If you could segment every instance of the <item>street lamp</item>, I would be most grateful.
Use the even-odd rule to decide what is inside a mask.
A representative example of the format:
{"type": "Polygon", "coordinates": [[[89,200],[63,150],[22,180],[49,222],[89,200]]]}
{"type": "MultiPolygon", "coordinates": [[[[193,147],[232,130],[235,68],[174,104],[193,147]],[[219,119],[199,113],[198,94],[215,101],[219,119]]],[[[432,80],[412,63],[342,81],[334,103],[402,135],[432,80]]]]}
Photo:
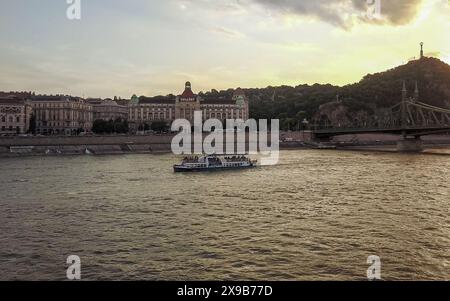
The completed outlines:
{"type": "Polygon", "coordinates": [[[309,122],[305,117],[303,121],[302,120],[303,128],[303,141],[305,141],[305,135],[306,127],[308,126],[309,122]]]}

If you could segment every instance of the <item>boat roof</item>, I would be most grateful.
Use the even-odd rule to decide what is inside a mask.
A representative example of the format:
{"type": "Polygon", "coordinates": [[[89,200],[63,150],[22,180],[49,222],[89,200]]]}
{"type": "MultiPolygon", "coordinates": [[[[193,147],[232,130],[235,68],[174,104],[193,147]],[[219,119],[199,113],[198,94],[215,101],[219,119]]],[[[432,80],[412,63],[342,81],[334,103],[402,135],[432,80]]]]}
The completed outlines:
{"type": "Polygon", "coordinates": [[[209,154],[197,155],[193,154],[195,155],[186,155],[184,156],[191,157],[197,157],[201,158],[212,157],[225,157],[242,156],[248,156],[248,154],[209,154]]]}

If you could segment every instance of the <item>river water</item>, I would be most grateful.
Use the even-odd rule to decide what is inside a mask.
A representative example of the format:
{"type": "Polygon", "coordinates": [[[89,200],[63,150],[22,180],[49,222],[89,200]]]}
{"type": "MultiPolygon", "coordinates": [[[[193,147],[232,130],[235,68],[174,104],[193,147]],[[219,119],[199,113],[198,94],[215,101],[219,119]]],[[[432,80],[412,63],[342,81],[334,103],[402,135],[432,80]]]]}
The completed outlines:
{"type": "Polygon", "coordinates": [[[450,171],[450,157],[439,155],[413,155],[385,153],[300,150],[302,151],[282,151],[280,165],[244,171],[186,174],[174,174],[170,166],[180,160],[172,155],[155,155],[40,157],[0,159],[0,280],[66,280],[66,257],[77,254],[81,259],[82,280],[365,280],[368,267],[367,259],[371,254],[381,257],[381,278],[388,280],[435,279],[450,280],[450,171]]]}

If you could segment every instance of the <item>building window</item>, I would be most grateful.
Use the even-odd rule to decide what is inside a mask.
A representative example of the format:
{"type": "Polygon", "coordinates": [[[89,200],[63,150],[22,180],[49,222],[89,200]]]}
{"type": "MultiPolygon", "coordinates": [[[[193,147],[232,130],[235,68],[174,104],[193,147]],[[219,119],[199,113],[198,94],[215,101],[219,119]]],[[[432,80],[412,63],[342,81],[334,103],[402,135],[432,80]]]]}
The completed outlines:
{"type": "Polygon", "coordinates": [[[6,120],[5,116],[2,116],[2,122],[6,122],[6,120]]]}
{"type": "Polygon", "coordinates": [[[16,117],[16,122],[19,123],[20,121],[20,117],[18,117],[20,116],[16,117]]]}

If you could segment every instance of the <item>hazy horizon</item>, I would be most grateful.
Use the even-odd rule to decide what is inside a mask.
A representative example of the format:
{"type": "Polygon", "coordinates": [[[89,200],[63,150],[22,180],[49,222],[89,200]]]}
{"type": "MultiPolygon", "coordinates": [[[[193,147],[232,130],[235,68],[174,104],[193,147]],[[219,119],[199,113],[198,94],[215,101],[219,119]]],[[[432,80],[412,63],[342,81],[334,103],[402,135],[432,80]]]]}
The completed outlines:
{"type": "Polygon", "coordinates": [[[68,5],[65,0],[4,0],[0,5],[0,37],[4,42],[0,47],[0,91],[34,91],[41,94],[66,94],[89,97],[117,97],[128,98],[133,94],[153,96],[181,93],[185,81],[191,81],[195,92],[236,88],[261,88],[269,86],[309,84],[331,84],[341,86],[359,81],[365,74],[383,71],[405,63],[419,55],[419,42],[425,42],[425,55],[436,57],[450,64],[450,42],[444,34],[450,29],[450,8],[447,0],[381,1],[381,18],[373,18],[367,15],[367,0],[279,1],[275,3],[267,0],[179,0],[157,1],[81,0],[81,20],[68,20],[66,13],[68,5]]]}

